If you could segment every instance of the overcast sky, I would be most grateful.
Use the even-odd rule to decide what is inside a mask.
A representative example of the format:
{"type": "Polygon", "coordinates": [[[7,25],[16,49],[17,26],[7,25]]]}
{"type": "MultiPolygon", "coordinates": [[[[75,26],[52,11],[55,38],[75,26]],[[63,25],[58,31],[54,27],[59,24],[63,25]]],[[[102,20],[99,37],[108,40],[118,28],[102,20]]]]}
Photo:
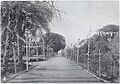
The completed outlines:
{"type": "Polygon", "coordinates": [[[57,19],[53,19],[52,24],[51,22],[50,27],[51,31],[56,32],[64,36],[66,40],[66,44],[69,45],[78,41],[78,38],[82,39],[86,38],[87,35],[89,31],[91,25],[92,30],[96,30],[103,27],[104,26],[110,24],[114,24],[118,25],[119,23],[119,4],[118,2],[108,1],[77,1],[60,1],[55,3],[57,8],[66,12],[68,13],[66,14],[65,14],[61,12],[61,20],[57,19]]]}

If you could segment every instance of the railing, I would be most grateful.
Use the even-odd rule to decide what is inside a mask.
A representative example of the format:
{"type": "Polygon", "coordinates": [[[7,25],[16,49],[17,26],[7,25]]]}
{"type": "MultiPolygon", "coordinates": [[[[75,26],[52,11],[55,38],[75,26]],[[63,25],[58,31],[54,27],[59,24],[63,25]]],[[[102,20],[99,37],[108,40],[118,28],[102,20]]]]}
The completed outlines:
{"type": "MultiPolygon", "coordinates": [[[[37,43],[35,47],[35,45],[30,45],[29,41],[28,43],[27,41],[26,43],[22,45],[22,51],[19,50],[20,46],[19,48],[19,43],[18,39],[19,39],[17,36],[17,42],[12,42],[13,46],[12,44],[12,47],[7,47],[9,48],[5,50],[7,50],[7,56],[6,54],[4,58],[4,56],[2,53],[1,60],[1,76],[2,82],[4,82],[21,73],[25,71],[27,71],[33,67],[37,65],[37,63],[32,63],[34,62],[29,60],[36,58],[34,59],[38,58],[37,59],[43,57],[46,57],[42,55],[41,57],[40,56],[38,48],[41,48],[40,44],[39,47],[37,43]],[[22,67],[20,67],[19,60],[19,54],[22,53],[22,55],[23,53],[22,58],[24,62],[22,67]],[[33,55],[31,51],[31,49],[35,49],[37,51],[35,52],[36,56],[34,58],[33,55]]],[[[3,51],[2,52],[3,54],[3,51]]]]}
{"type": "Polygon", "coordinates": [[[73,48],[68,47],[65,49],[64,50],[63,56],[71,60],[72,61],[73,61],[79,65],[81,65],[83,68],[84,69],[88,71],[93,74],[102,79],[104,79],[110,82],[115,82],[115,80],[119,77],[118,73],[119,75],[119,67],[118,67],[119,65],[117,60],[114,60],[114,61],[109,58],[105,58],[104,56],[105,55],[98,52],[99,53],[90,53],[88,57],[88,53],[81,47],[74,46],[73,48]]]}

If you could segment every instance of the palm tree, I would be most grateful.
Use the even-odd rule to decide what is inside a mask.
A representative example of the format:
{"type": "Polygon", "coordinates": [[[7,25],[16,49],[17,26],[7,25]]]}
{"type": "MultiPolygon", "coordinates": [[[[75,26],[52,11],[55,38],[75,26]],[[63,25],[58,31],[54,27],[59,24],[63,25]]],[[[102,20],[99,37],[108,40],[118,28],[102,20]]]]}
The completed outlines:
{"type": "MultiPolygon", "coordinates": [[[[19,62],[21,68],[22,66],[23,62],[22,55],[23,57],[22,52],[22,48],[23,42],[25,42],[24,38],[25,36],[25,30],[27,29],[29,31],[37,31],[35,30],[40,29],[42,33],[42,28],[45,29],[46,32],[50,32],[48,26],[52,19],[54,15],[54,8],[53,4],[51,5],[49,1],[2,1],[1,4],[1,22],[2,28],[1,30],[3,38],[2,36],[2,41],[5,45],[7,43],[12,45],[12,42],[16,40],[14,39],[16,35],[19,39],[18,40],[20,44],[19,45],[20,54],[19,55],[19,62]],[[6,34],[9,34],[5,32],[9,32],[13,38],[11,39],[10,36],[9,36],[6,38],[6,34]],[[6,40],[8,40],[7,38],[8,38],[12,40],[13,41],[9,42],[6,40]]],[[[10,45],[6,45],[2,47],[5,47],[1,49],[5,49],[3,50],[7,51],[7,48],[6,47],[10,45]]],[[[5,57],[8,55],[4,54],[5,55],[7,55],[3,57],[5,57]]]]}

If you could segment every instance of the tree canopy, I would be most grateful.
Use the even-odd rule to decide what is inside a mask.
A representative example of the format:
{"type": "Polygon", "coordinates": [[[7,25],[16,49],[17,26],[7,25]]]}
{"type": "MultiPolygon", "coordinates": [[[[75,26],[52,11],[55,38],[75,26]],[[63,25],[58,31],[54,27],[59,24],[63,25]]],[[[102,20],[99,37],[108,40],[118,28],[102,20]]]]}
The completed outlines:
{"type": "MultiPolygon", "coordinates": [[[[101,70],[101,74],[105,76],[110,79],[114,80],[114,79],[118,78],[119,68],[119,60],[118,62],[119,56],[119,26],[115,25],[107,25],[103,27],[104,28],[99,29],[99,31],[90,38],[90,60],[91,64],[90,62],[91,67],[90,67],[92,71],[94,71],[96,74],[98,70],[99,65],[98,67],[97,63],[99,62],[99,49],[101,54],[101,56],[100,54],[101,58],[101,65],[102,69],[101,70]]],[[[80,41],[85,44],[81,45],[80,50],[80,57],[85,57],[84,53],[85,54],[87,55],[88,51],[88,38],[86,42],[84,42],[85,40],[80,41]]],[[[83,60],[81,60],[82,62],[83,64],[83,60]]],[[[85,59],[87,59],[86,57],[85,59]]]]}
{"type": "MultiPolygon", "coordinates": [[[[23,41],[20,40],[24,40],[25,34],[25,32],[26,28],[31,33],[34,35],[35,34],[37,29],[41,29],[41,28],[45,29],[46,32],[50,32],[48,27],[49,25],[49,21],[50,23],[52,19],[54,14],[54,8],[52,3],[51,5],[49,1],[2,1],[1,4],[1,26],[2,26],[1,30],[2,34],[1,33],[2,37],[2,43],[6,44],[8,44],[4,42],[6,41],[5,40],[10,40],[12,41],[7,41],[9,45],[11,45],[13,41],[18,41],[15,39],[17,34],[20,38],[21,37],[19,41],[22,41],[20,42],[21,44],[19,45],[23,45],[22,44],[23,41]],[[7,34],[9,34],[8,37],[7,36],[6,38],[7,34]],[[6,39],[7,38],[9,39],[6,39]]],[[[2,49],[4,49],[3,47],[2,49]]]]}
{"type": "Polygon", "coordinates": [[[46,45],[48,45],[53,48],[54,52],[58,52],[60,50],[65,48],[66,44],[65,43],[65,39],[62,35],[55,33],[48,33],[44,35],[44,37],[46,41],[46,45]]]}
{"type": "Polygon", "coordinates": [[[102,28],[98,30],[100,31],[107,32],[118,32],[119,30],[119,26],[111,24],[107,25],[102,28]]]}
{"type": "Polygon", "coordinates": [[[9,51],[12,51],[17,45],[17,50],[19,54],[17,54],[18,60],[19,63],[18,63],[20,70],[23,66],[23,62],[24,63],[22,58],[23,56],[23,52],[22,45],[23,47],[24,43],[28,43],[26,42],[28,39],[26,34],[26,30],[31,33],[28,34],[36,35],[35,34],[38,29],[40,29],[42,33],[42,29],[43,29],[47,32],[50,32],[49,28],[49,24],[52,20],[53,16],[54,18],[55,11],[53,2],[47,1],[2,1],[1,4],[1,32],[2,54],[4,59],[3,60],[7,62],[3,64],[7,69],[8,63],[8,61],[10,56],[9,51]],[[27,40],[24,39],[26,38],[27,40]]]}
{"type": "Polygon", "coordinates": [[[25,31],[25,29],[35,29],[39,27],[40,29],[40,27],[44,28],[48,33],[49,31],[48,25],[49,23],[52,19],[54,13],[51,5],[49,4],[48,3],[48,2],[37,1],[31,2],[33,1],[2,1],[1,6],[1,20],[2,30],[7,27],[7,28],[11,29],[11,30],[19,33],[19,35],[24,35],[25,31]]]}

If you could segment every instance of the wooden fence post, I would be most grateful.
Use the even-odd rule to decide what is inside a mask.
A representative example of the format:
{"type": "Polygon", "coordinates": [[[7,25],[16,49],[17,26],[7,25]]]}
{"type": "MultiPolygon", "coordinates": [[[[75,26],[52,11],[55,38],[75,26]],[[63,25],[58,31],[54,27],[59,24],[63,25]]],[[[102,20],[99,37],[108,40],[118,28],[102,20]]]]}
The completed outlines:
{"type": "Polygon", "coordinates": [[[26,37],[26,70],[28,70],[28,47],[27,42],[28,44],[27,34],[26,37]]]}
{"type": "Polygon", "coordinates": [[[91,25],[90,27],[88,39],[88,51],[87,55],[88,55],[87,63],[88,67],[87,65],[87,70],[89,70],[90,64],[90,37],[91,29],[91,25]]]}
{"type": "MultiPolygon", "coordinates": [[[[15,48],[13,46],[13,52],[14,62],[15,74],[17,73],[16,64],[16,59],[15,52],[15,48]]],[[[15,46],[15,45],[14,44],[14,46],[15,46]]]]}
{"type": "Polygon", "coordinates": [[[77,53],[77,63],[79,66],[79,48],[78,46],[77,53]]]}
{"type": "Polygon", "coordinates": [[[86,66],[85,63],[85,56],[83,54],[84,58],[83,56],[84,64],[84,70],[86,66]]]}
{"type": "MultiPolygon", "coordinates": [[[[99,43],[99,78],[101,75],[101,58],[100,45],[100,41],[99,43]]],[[[99,33],[99,42],[100,40],[100,31],[99,33]]]]}
{"type": "Polygon", "coordinates": [[[72,47],[71,49],[71,61],[72,59],[72,47]]]}
{"type": "Polygon", "coordinates": [[[29,39],[28,46],[28,60],[29,62],[31,58],[30,55],[31,55],[30,52],[30,41],[29,39]]]}
{"type": "Polygon", "coordinates": [[[75,61],[77,64],[77,52],[75,48],[75,61]]]}
{"type": "Polygon", "coordinates": [[[48,58],[49,57],[49,53],[48,46],[47,44],[47,50],[46,57],[48,58]]]}
{"type": "Polygon", "coordinates": [[[46,60],[46,56],[44,55],[46,55],[45,52],[45,41],[43,37],[43,54],[46,60]]]}
{"type": "Polygon", "coordinates": [[[37,44],[36,48],[36,52],[37,56],[39,56],[38,52],[38,48],[39,46],[37,44]]]}
{"type": "Polygon", "coordinates": [[[99,51],[99,78],[101,75],[101,57],[100,48],[99,51]]]}
{"type": "Polygon", "coordinates": [[[19,39],[17,35],[17,49],[18,51],[17,54],[19,58],[19,39]]]}
{"type": "MultiPolygon", "coordinates": [[[[30,52],[32,56],[32,60],[33,58],[33,51],[32,53],[30,52]]],[[[31,46],[33,49],[33,44],[31,42],[31,46]]],[[[33,66],[33,61],[32,64],[33,66]]]]}
{"type": "Polygon", "coordinates": [[[75,61],[74,49],[73,47],[73,61],[75,61]]]}
{"type": "Polygon", "coordinates": [[[75,63],[75,49],[73,47],[73,60],[75,63]]]}

